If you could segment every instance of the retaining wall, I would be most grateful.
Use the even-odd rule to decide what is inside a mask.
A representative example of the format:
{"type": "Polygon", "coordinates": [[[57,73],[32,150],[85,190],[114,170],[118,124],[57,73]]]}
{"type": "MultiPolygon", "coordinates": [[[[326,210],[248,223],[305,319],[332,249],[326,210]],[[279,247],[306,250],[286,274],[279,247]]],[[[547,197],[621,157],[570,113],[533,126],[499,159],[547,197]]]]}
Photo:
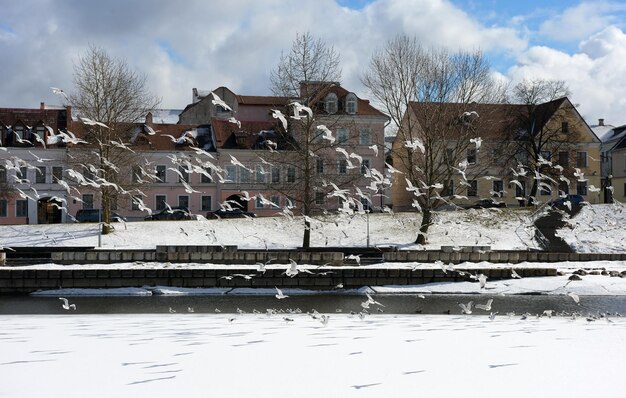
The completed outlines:
{"type": "Polygon", "coordinates": [[[383,253],[384,262],[431,262],[440,261],[457,264],[464,262],[478,262],[485,261],[493,263],[509,263],[514,264],[524,262],[555,262],[570,261],[574,262],[597,261],[626,261],[626,253],[564,253],[542,252],[520,251],[486,251],[482,250],[470,251],[403,251],[389,252],[383,253]]]}
{"type": "MultiPolygon", "coordinates": [[[[323,275],[303,273],[291,278],[286,276],[283,269],[270,269],[249,279],[234,276],[231,280],[223,278],[235,274],[251,274],[251,269],[226,268],[220,269],[174,269],[152,268],[147,267],[138,269],[97,269],[97,267],[86,267],[82,269],[60,270],[36,270],[0,268],[0,294],[24,294],[43,289],[76,288],[111,288],[153,286],[158,285],[191,288],[206,287],[288,287],[308,289],[332,290],[340,283],[346,288],[355,288],[371,285],[375,286],[386,285],[415,285],[434,282],[447,282],[471,280],[468,275],[482,273],[491,280],[500,279],[510,279],[512,269],[476,269],[466,270],[467,274],[463,275],[457,272],[444,272],[439,269],[417,269],[359,268],[346,267],[333,269],[323,275]]],[[[541,276],[556,276],[557,270],[553,268],[520,268],[515,271],[522,277],[541,276]]]]}

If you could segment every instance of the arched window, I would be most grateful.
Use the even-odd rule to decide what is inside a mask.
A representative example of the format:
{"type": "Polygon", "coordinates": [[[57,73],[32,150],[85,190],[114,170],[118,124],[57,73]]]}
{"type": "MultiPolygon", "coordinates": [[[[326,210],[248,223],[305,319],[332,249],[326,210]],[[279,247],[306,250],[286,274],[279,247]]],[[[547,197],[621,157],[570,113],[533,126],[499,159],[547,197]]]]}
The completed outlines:
{"type": "Polygon", "coordinates": [[[334,93],[330,93],[326,96],[325,101],[325,111],[329,114],[333,114],[337,112],[338,108],[338,99],[336,94],[334,93]]]}
{"type": "Polygon", "coordinates": [[[351,114],[356,114],[357,112],[357,98],[355,94],[353,93],[349,93],[346,97],[346,103],[345,107],[346,113],[351,114]]]}

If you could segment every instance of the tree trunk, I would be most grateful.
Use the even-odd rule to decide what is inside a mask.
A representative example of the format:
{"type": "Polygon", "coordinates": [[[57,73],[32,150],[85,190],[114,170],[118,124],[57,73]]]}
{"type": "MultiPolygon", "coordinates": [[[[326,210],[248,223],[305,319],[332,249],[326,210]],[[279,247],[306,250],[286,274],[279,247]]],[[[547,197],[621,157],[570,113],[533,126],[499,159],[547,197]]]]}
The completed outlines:
{"type": "Polygon", "coordinates": [[[302,247],[306,249],[308,249],[310,246],[310,228],[311,226],[309,221],[305,221],[305,223],[303,239],[302,247]]]}
{"type": "Polygon", "coordinates": [[[426,238],[429,226],[431,225],[431,219],[432,215],[430,209],[423,209],[422,215],[422,219],[420,227],[420,231],[415,241],[416,244],[424,245],[426,242],[426,238]]]}

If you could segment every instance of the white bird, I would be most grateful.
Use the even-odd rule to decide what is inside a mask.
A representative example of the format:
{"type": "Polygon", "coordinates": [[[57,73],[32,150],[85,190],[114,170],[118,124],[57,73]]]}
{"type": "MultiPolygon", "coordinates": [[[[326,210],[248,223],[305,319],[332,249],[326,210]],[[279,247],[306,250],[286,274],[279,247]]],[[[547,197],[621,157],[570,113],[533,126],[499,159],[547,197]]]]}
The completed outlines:
{"type": "Polygon", "coordinates": [[[278,299],[283,299],[289,297],[289,296],[283,294],[283,292],[277,287],[275,287],[277,294],[274,296],[278,299]]]}
{"type": "Polygon", "coordinates": [[[493,299],[489,299],[485,304],[477,304],[476,303],[475,308],[480,309],[486,311],[491,311],[491,306],[493,302],[493,299]]]}
{"type": "Polygon", "coordinates": [[[472,111],[470,112],[466,111],[460,116],[465,117],[479,117],[479,115],[476,111],[472,111]]]}
{"type": "Polygon", "coordinates": [[[272,117],[275,118],[279,119],[281,122],[285,131],[286,131],[288,127],[288,123],[286,118],[284,114],[279,110],[272,109],[271,111],[272,113],[272,117]]]}
{"type": "Polygon", "coordinates": [[[319,126],[315,127],[323,133],[321,137],[323,139],[327,140],[332,144],[334,143],[336,139],[332,136],[332,131],[324,125],[317,125],[319,126]]]}
{"type": "Polygon", "coordinates": [[[463,314],[467,314],[468,315],[472,313],[472,309],[473,301],[471,301],[466,304],[460,303],[458,303],[458,304],[461,309],[463,314]]]}
{"type": "Polygon", "coordinates": [[[379,150],[377,145],[375,144],[372,145],[368,147],[368,148],[372,150],[373,151],[375,156],[377,157],[378,155],[379,150]]]}
{"type": "Polygon", "coordinates": [[[414,151],[418,148],[419,148],[422,153],[425,153],[425,147],[423,143],[417,138],[412,141],[405,141],[404,146],[414,151]]]}
{"type": "Polygon", "coordinates": [[[571,297],[575,302],[577,304],[579,304],[580,300],[578,295],[572,292],[568,292],[567,295],[571,297]]]}
{"type": "Polygon", "coordinates": [[[85,124],[90,125],[96,125],[101,126],[108,129],[109,127],[105,124],[101,122],[97,121],[84,117],[80,117],[81,121],[85,124]]]}
{"type": "Polygon", "coordinates": [[[346,257],[348,259],[355,260],[358,265],[360,265],[361,259],[361,254],[357,255],[351,254],[346,257]]]}
{"type": "Polygon", "coordinates": [[[249,168],[245,166],[236,158],[232,155],[229,155],[231,159],[231,164],[242,167],[242,168],[247,170],[251,172],[253,171],[249,168]]]}
{"type": "Polygon", "coordinates": [[[476,150],[479,150],[481,146],[482,140],[481,136],[476,138],[470,138],[470,143],[474,143],[476,147],[476,150]]]}
{"type": "Polygon", "coordinates": [[[63,95],[69,102],[69,99],[66,93],[62,89],[54,87],[50,87],[50,88],[54,94],[59,95],[63,95]]]}
{"type": "Polygon", "coordinates": [[[288,105],[293,106],[293,108],[294,114],[290,117],[299,121],[302,117],[302,112],[304,112],[308,114],[309,118],[313,118],[313,114],[312,109],[308,107],[303,105],[298,102],[293,102],[288,105]]]}
{"type": "Polygon", "coordinates": [[[583,182],[588,180],[584,178],[584,172],[583,172],[578,168],[574,168],[575,172],[572,174],[578,178],[578,181],[583,182]]]}
{"type": "Polygon", "coordinates": [[[228,122],[235,124],[239,127],[237,128],[241,128],[241,122],[237,119],[234,117],[230,117],[228,120],[228,122]]]}
{"type": "Polygon", "coordinates": [[[514,279],[521,279],[522,277],[513,269],[511,269],[511,277],[514,279]]]}
{"type": "Polygon", "coordinates": [[[213,97],[212,103],[213,105],[217,105],[228,111],[233,111],[232,108],[217,95],[213,92],[211,92],[211,94],[213,97]]]}
{"type": "Polygon", "coordinates": [[[290,263],[290,267],[283,273],[290,277],[293,277],[297,275],[299,271],[298,269],[298,265],[293,259],[289,259],[290,263]]]}
{"type": "Polygon", "coordinates": [[[487,276],[483,274],[479,274],[477,277],[478,282],[479,280],[480,288],[482,289],[485,287],[487,279],[487,276]]]}
{"type": "Polygon", "coordinates": [[[58,299],[63,301],[62,308],[66,310],[67,310],[71,309],[76,310],[76,305],[74,304],[69,304],[68,299],[61,297],[58,299]]]}
{"type": "Polygon", "coordinates": [[[389,164],[385,162],[385,164],[387,167],[390,173],[395,173],[404,174],[404,173],[396,169],[392,166],[389,164]]]}

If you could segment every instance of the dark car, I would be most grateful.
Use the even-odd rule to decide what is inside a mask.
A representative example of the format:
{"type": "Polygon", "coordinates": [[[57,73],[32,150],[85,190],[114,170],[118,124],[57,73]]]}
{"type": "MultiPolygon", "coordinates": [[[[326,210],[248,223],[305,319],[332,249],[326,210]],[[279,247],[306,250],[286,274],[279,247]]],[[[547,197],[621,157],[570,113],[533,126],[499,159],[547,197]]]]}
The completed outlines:
{"type": "Polygon", "coordinates": [[[158,212],[144,218],[144,220],[148,221],[171,220],[189,220],[194,218],[188,208],[180,207],[173,207],[171,208],[166,208],[158,212]]]}
{"type": "Polygon", "coordinates": [[[467,207],[469,209],[495,208],[503,208],[507,207],[505,202],[494,202],[494,200],[490,199],[481,199],[474,204],[467,207]]]}
{"type": "Polygon", "coordinates": [[[569,195],[552,200],[547,204],[551,206],[562,209],[565,208],[574,208],[582,206],[584,201],[584,197],[580,195],[576,194],[567,194],[569,195]],[[570,202],[568,207],[567,202],[570,202]]]}
{"type": "MultiPolygon", "coordinates": [[[[76,221],[84,223],[92,223],[99,222],[103,221],[101,214],[101,209],[79,209],[76,214],[76,221]]],[[[115,212],[111,212],[111,222],[125,222],[128,220],[122,216],[115,212]]]]}
{"type": "Polygon", "coordinates": [[[220,209],[212,212],[208,212],[206,216],[207,219],[233,218],[256,217],[256,214],[249,212],[244,211],[238,208],[235,208],[231,210],[224,209],[220,209]]]}

